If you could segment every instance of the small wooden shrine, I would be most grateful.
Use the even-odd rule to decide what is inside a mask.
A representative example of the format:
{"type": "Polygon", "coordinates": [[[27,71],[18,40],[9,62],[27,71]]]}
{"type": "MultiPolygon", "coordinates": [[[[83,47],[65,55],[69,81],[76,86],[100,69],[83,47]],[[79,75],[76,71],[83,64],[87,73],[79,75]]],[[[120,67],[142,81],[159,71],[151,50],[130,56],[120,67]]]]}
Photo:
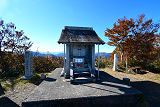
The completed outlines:
{"type": "Polygon", "coordinates": [[[99,52],[99,45],[103,45],[105,43],[97,34],[91,27],[79,27],[69,26],[65,26],[61,33],[61,34],[60,38],[58,42],[60,45],[60,43],[64,44],[64,76],[66,79],[69,78],[73,80],[74,79],[80,77],[85,77],[87,76],[91,78],[95,78],[96,73],[95,70],[95,44],[98,45],[98,54],[99,52]]]}

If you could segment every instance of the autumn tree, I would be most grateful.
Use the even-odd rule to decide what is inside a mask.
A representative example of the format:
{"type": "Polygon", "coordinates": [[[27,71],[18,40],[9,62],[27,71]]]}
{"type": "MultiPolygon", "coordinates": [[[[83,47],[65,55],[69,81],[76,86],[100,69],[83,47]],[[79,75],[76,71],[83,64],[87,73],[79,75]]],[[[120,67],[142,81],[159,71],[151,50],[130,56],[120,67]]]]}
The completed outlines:
{"type": "Polygon", "coordinates": [[[108,27],[105,31],[105,36],[109,38],[109,40],[108,44],[116,47],[115,50],[116,53],[120,54],[122,60],[121,61],[124,59],[126,62],[127,65],[129,59],[129,61],[134,61],[144,67],[145,65],[146,64],[151,62],[153,58],[154,54],[154,50],[155,48],[154,44],[157,39],[157,35],[160,24],[158,23],[153,23],[153,20],[151,19],[145,20],[145,15],[141,15],[137,18],[139,19],[134,20],[133,18],[128,19],[125,17],[121,19],[117,19],[119,20],[113,25],[113,28],[109,29],[108,27]]]}
{"type": "Polygon", "coordinates": [[[14,52],[22,53],[26,50],[30,48],[32,46],[32,42],[28,40],[30,39],[25,35],[24,34],[23,30],[20,31],[16,30],[16,28],[15,24],[11,22],[12,23],[9,23],[5,24],[3,20],[0,20],[0,52],[7,52],[5,51],[13,53],[14,52]]]}
{"type": "Polygon", "coordinates": [[[5,74],[10,75],[12,74],[17,75],[16,72],[20,73],[21,72],[24,70],[24,62],[23,53],[32,46],[32,43],[26,35],[25,36],[23,30],[18,31],[16,28],[15,24],[11,22],[12,23],[4,23],[4,21],[2,20],[0,20],[0,76],[3,76],[5,74]]]}

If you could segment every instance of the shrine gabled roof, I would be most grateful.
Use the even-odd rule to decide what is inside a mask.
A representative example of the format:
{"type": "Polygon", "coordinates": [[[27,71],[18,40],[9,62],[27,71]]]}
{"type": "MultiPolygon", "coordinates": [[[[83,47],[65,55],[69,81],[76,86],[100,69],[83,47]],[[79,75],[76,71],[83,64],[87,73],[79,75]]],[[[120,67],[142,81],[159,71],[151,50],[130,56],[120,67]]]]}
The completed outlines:
{"type": "Polygon", "coordinates": [[[65,44],[70,43],[82,43],[97,44],[105,44],[105,43],[97,34],[93,29],[94,28],[88,27],[79,27],[69,26],[65,26],[61,33],[61,35],[58,42],[59,43],[65,44]]]}

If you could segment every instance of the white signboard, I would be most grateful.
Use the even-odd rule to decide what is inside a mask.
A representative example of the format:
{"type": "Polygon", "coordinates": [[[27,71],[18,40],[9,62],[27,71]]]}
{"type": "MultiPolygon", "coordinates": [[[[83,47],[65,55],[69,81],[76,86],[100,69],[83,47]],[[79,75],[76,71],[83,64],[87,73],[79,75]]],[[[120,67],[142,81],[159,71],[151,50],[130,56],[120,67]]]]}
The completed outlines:
{"type": "Polygon", "coordinates": [[[83,63],[84,61],[84,59],[82,58],[73,58],[73,61],[77,63],[83,63]]]}
{"type": "Polygon", "coordinates": [[[25,54],[25,77],[28,79],[32,77],[33,76],[32,69],[32,52],[30,51],[26,51],[25,54]]]}

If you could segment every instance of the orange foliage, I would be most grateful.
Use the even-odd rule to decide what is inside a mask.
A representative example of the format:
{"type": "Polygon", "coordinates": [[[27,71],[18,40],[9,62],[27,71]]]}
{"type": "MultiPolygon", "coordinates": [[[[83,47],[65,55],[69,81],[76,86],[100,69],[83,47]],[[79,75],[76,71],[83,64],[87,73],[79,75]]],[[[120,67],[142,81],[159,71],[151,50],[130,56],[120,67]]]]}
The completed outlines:
{"type": "Polygon", "coordinates": [[[155,23],[154,24],[152,19],[147,20],[143,19],[145,18],[145,15],[140,15],[138,19],[136,20],[131,19],[133,18],[128,19],[125,17],[122,19],[118,19],[118,20],[113,26],[113,28],[105,30],[105,36],[109,38],[109,40],[108,45],[115,46],[116,46],[114,53],[116,52],[121,58],[123,55],[123,60],[127,58],[129,60],[135,60],[142,64],[150,63],[154,59],[157,54],[155,54],[155,45],[153,44],[157,43],[157,38],[160,36],[157,34],[159,27],[160,29],[160,23],[155,23]]]}

